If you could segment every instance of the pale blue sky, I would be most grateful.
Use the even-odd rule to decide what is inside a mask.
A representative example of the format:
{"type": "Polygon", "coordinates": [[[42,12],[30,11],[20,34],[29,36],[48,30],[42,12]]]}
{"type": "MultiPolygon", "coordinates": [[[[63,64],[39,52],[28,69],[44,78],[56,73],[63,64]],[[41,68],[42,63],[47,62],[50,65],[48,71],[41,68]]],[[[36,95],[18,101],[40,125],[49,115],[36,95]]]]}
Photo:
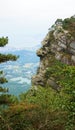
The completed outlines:
{"type": "Polygon", "coordinates": [[[0,0],[0,37],[3,36],[8,36],[9,38],[9,46],[18,47],[29,47],[34,46],[41,43],[41,42],[48,31],[48,28],[54,23],[57,18],[62,18],[69,17],[75,14],[75,0],[0,0]]]}

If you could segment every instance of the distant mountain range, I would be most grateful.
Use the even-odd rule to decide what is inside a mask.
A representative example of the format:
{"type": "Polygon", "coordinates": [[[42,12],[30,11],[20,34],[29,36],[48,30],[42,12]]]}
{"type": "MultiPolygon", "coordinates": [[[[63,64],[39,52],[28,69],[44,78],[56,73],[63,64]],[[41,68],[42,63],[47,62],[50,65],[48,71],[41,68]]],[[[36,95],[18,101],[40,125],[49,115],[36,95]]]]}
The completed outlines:
{"type": "Polygon", "coordinates": [[[35,51],[38,50],[41,46],[41,44],[38,44],[38,45],[31,47],[27,47],[17,48],[9,46],[8,45],[4,47],[0,47],[0,52],[10,52],[14,51],[25,50],[37,52],[35,51]]]}
{"type": "Polygon", "coordinates": [[[9,48],[11,47],[7,48],[9,47],[4,48],[3,46],[3,50],[1,47],[0,52],[5,53],[9,53],[17,55],[19,55],[19,59],[17,61],[13,62],[9,61],[11,62],[8,62],[0,64],[0,70],[3,70],[5,74],[5,76],[8,80],[8,83],[2,85],[5,87],[9,88],[9,93],[11,94],[18,95],[22,92],[27,91],[31,86],[31,80],[32,74],[33,76],[36,72],[39,65],[39,58],[37,56],[35,51],[34,50],[34,49],[27,50],[23,49],[9,48]]]}

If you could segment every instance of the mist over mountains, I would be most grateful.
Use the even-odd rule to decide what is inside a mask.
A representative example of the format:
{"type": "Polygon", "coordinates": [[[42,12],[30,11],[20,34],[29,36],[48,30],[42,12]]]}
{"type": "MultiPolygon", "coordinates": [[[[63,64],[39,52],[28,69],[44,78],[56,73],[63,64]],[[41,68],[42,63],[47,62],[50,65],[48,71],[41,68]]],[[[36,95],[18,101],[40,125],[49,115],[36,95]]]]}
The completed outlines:
{"type": "Polygon", "coordinates": [[[7,79],[8,79],[8,83],[7,83],[2,86],[9,88],[9,93],[11,94],[18,95],[22,92],[27,91],[31,86],[31,78],[33,74],[34,76],[35,72],[36,74],[37,68],[39,65],[39,58],[37,57],[34,49],[28,50],[22,49],[18,49],[9,47],[9,48],[7,47],[5,48],[0,48],[0,52],[3,53],[11,53],[16,55],[19,56],[18,60],[14,62],[10,61],[9,62],[0,64],[0,69],[3,70],[4,70],[4,74],[7,79]]]}
{"type": "Polygon", "coordinates": [[[23,50],[31,51],[36,52],[36,50],[38,50],[41,46],[41,44],[38,44],[38,45],[30,47],[13,47],[8,45],[2,48],[3,47],[0,47],[0,51],[1,53],[4,52],[10,52],[23,50]]]}

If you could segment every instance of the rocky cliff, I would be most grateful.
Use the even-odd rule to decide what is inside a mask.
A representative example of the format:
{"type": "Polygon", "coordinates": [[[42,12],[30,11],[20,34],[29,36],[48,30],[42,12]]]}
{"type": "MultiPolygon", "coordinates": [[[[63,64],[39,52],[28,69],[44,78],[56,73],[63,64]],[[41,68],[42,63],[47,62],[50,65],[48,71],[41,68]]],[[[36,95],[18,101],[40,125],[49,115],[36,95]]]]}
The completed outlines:
{"type": "Polygon", "coordinates": [[[53,87],[55,89],[57,89],[59,87],[57,83],[56,84],[56,79],[52,76],[48,76],[48,78],[46,77],[46,73],[49,67],[54,65],[55,63],[55,61],[60,61],[60,62],[65,64],[74,66],[75,64],[75,16],[70,17],[72,18],[67,18],[63,20],[61,19],[57,19],[53,26],[50,28],[48,33],[42,42],[42,47],[38,50],[37,51],[37,56],[41,57],[40,58],[40,64],[36,75],[32,77],[32,84],[36,85],[36,86],[38,85],[45,86],[49,85],[53,87]]]}

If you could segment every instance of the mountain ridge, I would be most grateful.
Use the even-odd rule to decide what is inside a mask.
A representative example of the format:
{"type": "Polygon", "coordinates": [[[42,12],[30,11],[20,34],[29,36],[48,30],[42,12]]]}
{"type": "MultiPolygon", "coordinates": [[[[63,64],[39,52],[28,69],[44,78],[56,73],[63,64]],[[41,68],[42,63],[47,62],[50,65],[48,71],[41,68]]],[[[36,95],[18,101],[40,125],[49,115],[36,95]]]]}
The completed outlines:
{"type": "Polygon", "coordinates": [[[11,52],[23,50],[37,52],[35,51],[41,47],[41,45],[39,43],[38,45],[31,47],[24,47],[20,48],[22,47],[18,48],[9,46],[8,45],[2,48],[1,46],[0,48],[0,52],[11,52]]]}

